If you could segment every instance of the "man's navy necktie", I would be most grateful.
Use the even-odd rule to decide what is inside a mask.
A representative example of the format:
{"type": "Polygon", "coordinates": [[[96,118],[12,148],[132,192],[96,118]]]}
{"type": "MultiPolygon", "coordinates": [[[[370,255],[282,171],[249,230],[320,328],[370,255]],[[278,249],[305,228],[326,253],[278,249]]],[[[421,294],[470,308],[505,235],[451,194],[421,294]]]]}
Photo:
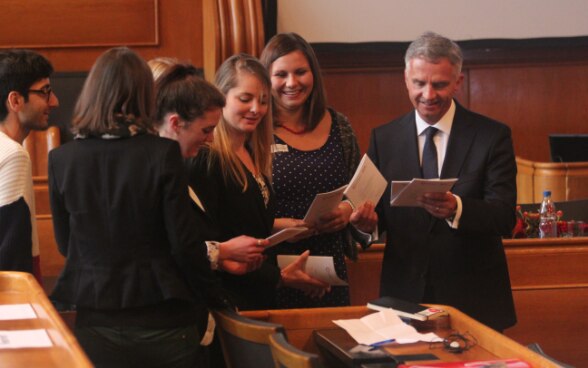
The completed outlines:
{"type": "Polygon", "coordinates": [[[437,151],[436,146],[433,139],[435,135],[438,131],[438,129],[433,127],[428,127],[425,131],[426,137],[423,151],[422,162],[422,168],[423,178],[428,179],[439,178],[438,169],[437,151]]]}

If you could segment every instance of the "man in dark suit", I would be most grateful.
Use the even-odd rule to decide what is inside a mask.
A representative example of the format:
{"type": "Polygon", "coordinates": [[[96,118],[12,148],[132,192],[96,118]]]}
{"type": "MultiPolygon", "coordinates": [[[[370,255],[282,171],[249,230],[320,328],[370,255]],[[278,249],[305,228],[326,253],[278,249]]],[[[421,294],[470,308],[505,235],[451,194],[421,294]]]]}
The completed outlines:
{"type": "Polygon", "coordinates": [[[372,131],[368,154],[388,181],[409,180],[416,178],[459,178],[449,193],[427,193],[419,199],[419,207],[391,207],[389,189],[384,195],[378,207],[380,228],[387,232],[380,293],[416,302],[444,304],[454,306],[485,324],[499,331],[515,324],[516,319],[505,255],[501,239],[502,235],[509,234],[515,222],[516,188],[516,166],[509,127],[465,109],[452,99],[463,81],[461,72],[462,56],[459,46],[450,40],[432,32],[427,32],[410,44],[405,57],[405,82],[415,110],[372,131]]]}

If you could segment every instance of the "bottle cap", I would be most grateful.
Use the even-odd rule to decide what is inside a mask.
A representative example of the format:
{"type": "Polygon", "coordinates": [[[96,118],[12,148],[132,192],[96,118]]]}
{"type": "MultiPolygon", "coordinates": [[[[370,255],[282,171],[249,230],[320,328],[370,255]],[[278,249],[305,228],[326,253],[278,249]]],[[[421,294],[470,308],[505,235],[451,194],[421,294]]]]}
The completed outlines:
{"type": "Polygon", "coordinates": [[[551,196],[551,191],[549,190],[545,190],[543,193],[543,195],[544,197],[549,196],[551,196]]]}

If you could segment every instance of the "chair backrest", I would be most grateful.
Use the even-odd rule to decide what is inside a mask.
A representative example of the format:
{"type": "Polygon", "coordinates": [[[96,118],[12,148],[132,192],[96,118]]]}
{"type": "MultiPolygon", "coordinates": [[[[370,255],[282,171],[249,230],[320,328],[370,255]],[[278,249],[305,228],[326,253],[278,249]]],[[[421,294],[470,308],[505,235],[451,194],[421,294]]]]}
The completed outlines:
{"type": "Polygon", "coordinates": [[[270,336],[270,346],[275,365],[276,368],[321,368],[322,366],[318,355],[305,352],[295,347],[288,342],[282,333],[277,333],[270,336]]]}
{"type": "Polygon", "coordinates": [[[274,364],[269,345],[269,339],[271,335],[278,332],[285,333],[283,326],[276,324],[254,320],[242,316],[231,310],[213,311],[217,327],[217,332],[219,335],[224,357],[228,368],[247,368],[270,367],[274,364]]]}
{"type": "Polygon", "coordinates": [[[47,171],[48,152],[54,148],[58,147],[61,141],[59,128],[56,126],[50,126],[48,129],[39,131],[31,131],[23,143],[24,148],[28,151],[32,165],[32,173],[33,177],[39,177],[37,176],[46,177],[48,169],[47,171]]]}
{"type": "Polygon", "coordinates": [[[565,363],[561,362],[546,354],[542,349],[538,343],[532,343],[527,345],[527,348],[539,354],[549,360],[555,364],[559,367],[564,368],[574,368],[574,367],[565,363]]]}

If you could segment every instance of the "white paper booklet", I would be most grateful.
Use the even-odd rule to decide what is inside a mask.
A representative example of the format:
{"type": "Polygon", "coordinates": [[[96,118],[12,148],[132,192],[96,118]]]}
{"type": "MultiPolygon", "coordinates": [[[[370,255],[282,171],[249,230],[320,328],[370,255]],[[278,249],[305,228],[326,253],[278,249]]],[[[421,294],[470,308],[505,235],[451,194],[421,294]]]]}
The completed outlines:
{"type": "Polygon", "coordinates": [[[343,193],[347,186],[345,185],[341,187],[330,192],[322,193],[317,194],[314,199],[309,208],[304,218],[304,222],[308,224],[312,224],[318,221],[321,216],[330,212],[337,208],[343,197],[343,193]]]}
{"type": "MultiPolygon", "coordinates": [[[[332,256],[309,256],[304,269],[305,272],[314,278],[322,281],[334,286],[344,286],[349,285],[345,281],[339,278],[336,273],[332,256]]],[[[279,268],[282,269],[295,261],[300,256],[294,255],[278,255],[277,260],[279,268]]]]}
{"type": "Polygon", "coordinates": [[[420,205],[417,202],[417,197],[421,196],[425,193],[432,192],[441,192],[443,193],[449,191],[457,180],[456,178],[446,179],[426,179],[416,178],[408,182],[404,181],[392,181],[391,186],[391,195],[390,206],[399,206],[416,207],[420,205]]]}
{"type": "Polygon", "coordinates": [[[269,244],[267,248],[288,240],[305,231],[309,229],[306,227],[289,227],[291,228],[286,228],[266,238],[269,242],[269,244]]]}
{"type": "Polygon", "coordinates": [[[364,154],[364,155],[353,177],[345,190],[344,195],[352,202],[355,207],[358,207],[367,201],[369,201],[376,205],[380,199],[387,185],[386,179],[384,178],[368,156],[364,154]]]}
{"type": "Polygon", "coordinates": [[[400,344],[411,343],[419,341],[431,342],[444,341],[432,332],[424,334],[417,332],[415,328],[403,322],[393,310],[389,309],[362,317],[361,319],[335,320],[333,322],[348,332],[359,344],[370,345],[392,340],[400,344]]]}
{"type": "Polygon", "coordinates": [[[0,330],[0,349],[30,348],[36,348],[51,347],[52,343],[45,329],[36,329],[32,330],[0,330]]]}
{"type": "Polygon", "coordinates": [[[31,305],[29,304],[9,304],[5,305],[0,305],[0,320],[12,320],[29,319],[33,319],[37,318],[37,317],[31,305]]]}

